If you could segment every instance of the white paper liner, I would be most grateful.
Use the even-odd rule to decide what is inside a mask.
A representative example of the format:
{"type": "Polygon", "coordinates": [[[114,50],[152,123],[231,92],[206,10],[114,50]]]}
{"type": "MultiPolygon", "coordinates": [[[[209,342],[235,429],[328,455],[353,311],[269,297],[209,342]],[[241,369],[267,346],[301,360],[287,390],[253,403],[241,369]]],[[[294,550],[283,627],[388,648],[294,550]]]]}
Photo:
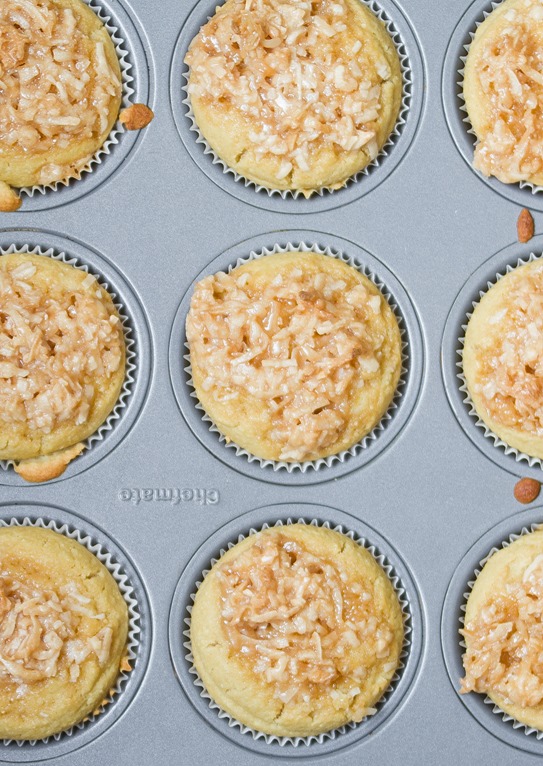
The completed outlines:
{"type": "MultiPolygon", "coordinates": [[[[462,65],[458,72],[460,79],[457,83],[460,89],[458,96],[462,103],[460,110],[466,114],[462,121],[467,127],[467,131],[474,139],[478,144],[478,139],[469,117],[467,108],[464,97],[463,90],[465,67],[467,56],[471,44],[463,46],[466,51],[466,55],[459,57],[462,65]]],[[[482,13],[481,17],[475,22],[475,30],[468,32],[472,42],[478,28],[494,10],[502,4],[505,0],[493,0],[482,13]]],[[[507,186],[516,186],[521,189],[529,189],[533,195],[543,191],[543,187],[535,185],[527,181],[522,181],[515,184],[504,184],[507,186]]]]}
{"type": "MultiPolygon", "coordinates": [[[[512,543],[521,537],[541,529],[543,525],[534,523],[527,527],[523,527],[520,532],[511,534],[506,541],[503,541],[500,547],[493,547],[485,557],[479,562],[479,566],[474,571],[474,575],[473,579],[468,581],[467,586],[468,590],[463,595],[464,601],[460,608],[464,615],[467,607],[467,601],[470,595],[475,582],[487,561],[496,553],[500,550],[506,548],[512,543]]],[[[493,701],[486,695],[484,699],[484,704],[491,706],[494,714],[501,716],[504,721],[512,724],[514,729],[523,729],[526,735],[535,735],[538,740],[543,739],[543,731],[522,723],[504,711],[493,701]]],[[[463,636],[459,643],[463,650],[467,649],[463,636]]],[[[459,621],[463,629],[465,620],[463,616],[460,616],[459,621]]]]}
{"type": "MultiPolygon", "coordinates": [[[[464,395],[463,403],[469,408],[469,415],[473,417],[477,427],[483,430],[484,436],[493,441],[494,446],[504,450],[504,454],[513,456],[516,462],[526,461],[530,467],[536,466],[543,469],[543,461],[518,450],[508,444],[490,429],[478,414],[469,393],[463,369],[463,350],[465,342],[465,335],[469,321],[472,316],[473,310],[466,315],[466,323],[461,326],[463,334],[458,340],[461,347],[456,352],[461,360],[455,364],[459,370],[457,377],[461,383],[459,391],[464,395]]],[[[515,265],[508,265],[504,272],[496,274],[494,281],[487,281],[487,290],[479,290],[479,300],[471,302],[474,310],[488,290],[492,287],[504,276],[521,266],[542,258],[543,257],[532,252],[526,259],[519,258],[515,265]]]]}
{"type": "MultiPolygon", "coordinates": [[[[8,520],[0,519],[0,528],[17,526],[22,527],[37,527],[51,530],[79,543],[94,555],[105,566],[116,582],[127,606],[129,623],[126,650],[126,657],[133,668],[135,662],[140,641],[139,635],[141,631],[141,617],[133,588],[120,565],[100,543],[94,542],[90,536],[84,534],[74,527],[65,523],[39,518],[33,520],[25,515],[24,519],[13,517],[8,520]]],[[[58,741],[64,737],[69,737],[96,721],[99,717],[109,706],[112,699],[121,693],[132,671],[120,671],[115,684],[111,688],[106,699],[102,702],[98,710],[90,715],[80,722],[67,729],[43,739],[35,740],[22,740],[6,739],[0,740],[4,746],[15,745],[19,746],[28,745],[45,744],[52,741],[58,741]]]]}
{"type": "Polygon", "coordinates": [[[258,457],[240,446],[223,435],[209,416],[199,401],[194,387],[188,341],[184,345],[188,352],[183,357],[186,362],[184,370],[188,377],[187,384],[191,390],[190,396],[195,399],[195,406],[202,414],[202,421],[207,424],[211,433],[218,435],[219,441],[225,448],[235,450],[236,455],[246,458],[249,463],[257,462],[264,468],[271,466],[274,471],[285,470],[289,473],[296,471],[303,473],[311,469],[317,470],[325,466],[329,467],[337,461],[342,462],[349,456],[354,456],[378,438],[380,432],[384,430],[387,422],[391,420],[394,412],[398,408],[406,383],[409,364],[407,335],[402,316],[391,295],[387,292],[385,284],[370,270],[360,265],[351,257],[338,250],[327,247],[323,248],[316,244],[308,244],[304,242],[293,244],[289,242],[286,246],[275,245],[272,249],[264,248],[260,251],[251,251],[247,257],[239,259],[228,267],[228,274],[235,268],[256,259],[277,253],[298,252],[312,252],[336,258],[353,267],[369,279],[379,290],[393,312],[399,326],[401,341],[401,365],[400,376],[392,399],[386,411],[380,420],[369,433],[349,448],[336,454],[310,461],[297,462],[277,461],[258,457]]]}
{"type": "Polygon", "coordinates": [[[402,99],[397,119],[393,129],[385,143],[375,158],[361,170],[345,180],[339,188],[327,187],[311,190],[286,190],[274,189],[263,186],[239,174],[217,155],[202,134],[196,122],[193,112],[188,89],[190,70],[187,65],[182,75],[186,82],[181,89],[186,94],[182,102],[187,108],[186,116],[191,120],[190,130],[197,134],[196,143],[204,146],[204,155],[210,155],[212,164],[221,166],[224,174],[233,174],[235,182],[242,182],[246,188],[253,186],[256,192],[264,191],[271,197],[278,194],[282,199],[303,197],[317,195],[322,196],[326,193],[331,193],[359,181],[373,169],[379,167],[383,159],[389,154],[390,148],[394,145],[401,134],[411,102],[412,75],[408,52],[393,22],[374,0],[359,0],[384,24],[395,46],[400,62],[402,81],[402,99]]]}
{"type": "MultiPolygon", "coordinates": [[[[111,18],[104,9],[93,0],[82,0],[95,14],[104,25],[115,47],[121,73],[121,109],[128,107],[131,103],[131,99],[135,91],[131,85],[134,79],[130,73],[132,66],[128,59],[129,55],[124,38],[120,34],[120,30],[111,23],[111,18]]],[[[90,159],[87,164],[68,178],[53,182],[49,184],[20,187],[18,189],[19,193],[32,197],[37,193],[44,195],[48,189],[55,191],[61,186],[69,186],[71,182],[79,180],[83,173],[93,172],[95,166],[101,165],[106,156],[110,155],[114,146],[118,144],[122,133],[127,132],[125,127],[118,118],[106,140],[90,159]]]]}
{"type": "MultiPolygon", "coordinates": [[[[269,528],[301,524],[328,529],[342,534],[351,539],[370,553],[386,574],[396,594],[401,608],[404,628],[404,636],[398,666],[388,686],[375,706],[378,713],[394,691],[401,676],[411,645],[410,635],[412,630],[409,624],[411,615],[405,589],[393,566],[375,546],[351,530],[345,531],[342,525],[333,526],[328,522],[320,522],[314,518],[308,522],[303,518],[293,519],[289,518],[285,521],[279,520],[273,524],[265,523],[259,528],[250,528],[248,535],[239,534],[235,542],[229,542],[227,548],[220,549],[219,558],[212,558],[208,568],[202,572],[201,580],[195,583],[197,590],[190,595],[191,602],[195,602],[196,592],[211,569],[225,553],[247,537],[269,528]]],[[[247,726],[234,718],[220,707],[208,693],[193,663],[190,633],[192,606],[188,605],[186,610],[189,615],[183,619],[187,627],[182,633],[187,639],[183,644],[186,650],[185,660],[190,664],[189,672],[195,677],[193,683],[201,689],[200,697],[206,700],[210,709],[216,711],[220,719],[226,719],[230,728],[238,728],[242,734],[250,733],[254,741],[262,739],[268,744],[276,743],[281,746],[290,745],[297,747],[301,745],[309,746],[312,742],[321,744],[326,740],[334,740],[338,736],[361,725],[370,716],[366,716],[360,723],[350,722],[342,726],[320,734],[306,737],[281,737],[277,735],[270,735],[247,726]]]]}
{"type": "MultiPolygon", "coordinates": [[[[51,248],[44,250],[38,246],[32,248],[27,244],[19,247],[13,244],[6,248],[0,247],[0,256],[16,253],[21,254],[25,253],[38,255],[54,259],[93,275],[100,286],[109,294],[118,313],[123,329],[125,345],[125,378],[117,402],[108,417],[97,430],[83,441],[86,450],[90,449],[92,445],[103,440],[108,432],[114,428],[115,423],[120,417],[128,402],[135,378],[136,366],[136,357],[135,342],[128,315],[123,304],[118,302],[116,293],[112,292],[102,275],[95,271],[94,268],[63,252],[58,252],[51,248]]],[[[0,469],[7,470],[20,461],[12,460],[0,460],[0,469]]]]}

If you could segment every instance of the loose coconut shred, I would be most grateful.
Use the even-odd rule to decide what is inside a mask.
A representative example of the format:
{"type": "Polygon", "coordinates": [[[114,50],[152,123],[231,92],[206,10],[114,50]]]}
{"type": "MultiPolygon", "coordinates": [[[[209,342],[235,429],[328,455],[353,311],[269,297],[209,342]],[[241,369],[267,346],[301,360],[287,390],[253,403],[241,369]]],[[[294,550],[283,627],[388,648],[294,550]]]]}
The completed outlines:
{"type": "Polygon", "coordinates": [[[62,668],[66,668],[71,682],[76,682],[80,674],[80,665],[93,653],[101,667],[108,661],[113,634],[111,627],[99,625],[105,620],[105,614],[97,614],[92,608],[90,599],[82,595],[73,582],[61,587],[58,592],[22,583],[13,578],[3,575],[0,579],[0,678],[4,677],[19,685],[34,684],[56,676],[62,668]],[[78,626],[82,619],[96,620],[96,633],[89,637],[78,638],[78,626]]]}
{"type": "Polygon", "coordinates": [[[506,702],[525,707],[532,707],[543,703],[543,554],[536,556],[524,572],[522,582],[506,585],[503,591],[485,603],[476,619],[469,622],[461,632],[465,636],[467,649],[463,659],[466,674],[461,686],[462,693],[473,691],[499,694],[506,702]]]}
{"type": "Polygon", "coordinates": [[[384,55],[366,51],[363,43],[354,32],[359,24],[345,0],[288,0],[278,3],[273,0],[231,0],[200,30],[185,58],[191,70],[188,92],[193,96],[228,105],[250,120],[252,127],[249,137],[259,159],[266,155],[277,156],[282,159],[276,178],[283,181],[295,168],[309,172],[312,152],[324,145],[336,151],[357,151],[364,147],[372,160],[378,154],[377,127],[381,109],[382,84],[391,77],[391,71],[384,55]]]}
{"type": "Polygon", "coordinates": [[[543,23],[543,6],[540,0],[525,0],[521,9],[511,9],[504,14],[508,23],[500,32],[499,38],[490,37],[478,54],[478,79],[491,108],[485,120],[489,123],[475,149],[474,166],[488,176],[492,175],[506,183],[521,182],[543,172],[543,57],[541,51],[541,33],[537,33],[534,27],[540,28],[543,23]]]}
{"type": "MultiPolygon", "coordinates": [[[[95,42],[78,29],[74,12],[48,0],[3,0],[0,4],[0,152],[14,145],[30,153],[45,153],[55,148],[65,149],[74,141],[84,141],[101,135],[107,128],[112,100],[118,98],[121,88],[119,78],[108,63],[103,41],[95,42]]],[[[42,167],[40,181],[45,184],[60,180],[68,175],[75,175],[89,163],[90,155],[68,167],[50,164],[42,167]]]]}
{"type": "Polygon", "coordinates": [[[78,291],[70,291],[54,297],[31,282],[37,268],[32,262],[24,262],[9,271],[0,271],[0,424],[25,427],[31,431],[48,434],[56,427],[68,422],[80,425],[86,421],[97,393],[95,380],[108,378],[118,370],[122,360],[123,336],[118,317],[111,312],[94,277],[88,274],[78,291]]]}
{"type": "Polygon", "coordinates": [[[522,278],[510,283],[506,295],[507,305],[494,314],[489,320],[489,324],[499,328],[499,332],[492,333],[491,340],[485,340],[478,355],[474,391],[483,395],[485,407],[490,416],[504,426],[521,429],[539,436],[543,436],[543,264],[534,270],[522,272],[522,278]]]}
{"type": "Polygon", "coordinates": [[[379,376],[382,357],[381,347],[385,339],[384,327],[369,326],[368,317],[376,317],[382,312],[383,300],[380,295],[370,294],[363,284],[347,289],[347,283],[324,273],[306,274],[295,267],[287,276],[279,275],[257,290],[249,284],[249,274],[230,275],[220,272],[201,281],[196,286],[187,320],[187,336],[191,351],[205,375],[202,385],[205,391],[212,391],[217,401],[234,401],[240,396],[254,397],[266,406],[272,422],[269,438],[280,446],[280,459],[290,461],[309,460],[339,439],[349,418],[353,396],[362,387],[379,376]]]}
{"type": "Polygon", "coordinates": [[[377,711],[357,704],[356,698],[370,670],[379,662],[386,674],[397,667],[396,659],[391,659],[394,635],[382,615],[376,612],[371,592],[359,582],[350,580],[333,563],[311,554],[296,542],[281,535],[258,542],[232,562],[221,567],[218,572],[222,595],[222,617],[228,639],[233,649],[251,664],[253,672],[262,676],[274,688],[274,696],[283,702],[308,702],[326,691],[340,706],[351,705],[354,722],[377,711]],[[357,661],[353,663],[353,652],[357,652],[357,661]]]}

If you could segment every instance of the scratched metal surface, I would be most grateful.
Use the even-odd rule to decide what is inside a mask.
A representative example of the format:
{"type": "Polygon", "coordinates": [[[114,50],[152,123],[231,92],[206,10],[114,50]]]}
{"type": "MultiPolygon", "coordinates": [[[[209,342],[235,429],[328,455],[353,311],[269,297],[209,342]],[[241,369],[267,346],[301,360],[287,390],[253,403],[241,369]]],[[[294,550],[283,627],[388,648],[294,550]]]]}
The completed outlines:
{"type": "Polygon", "coordinates": [[[105,540],[138,575],[141,600],[150,603],[144,626],[150,651],[127,705],[112,705],[105,724],[65,744],[17,747],[0,745],[0,761],[35,761],[68,766],[100,763],[233,764],[314,762],[328,766],[350,766],[379,759],[390,766],[427,763],[531,764],[543,751],[543,742],[514,730],[481,703],[465,706],[452,684],[460,650],[454,634],[464,582],[486,549],[526,524],[543,520],[543,510],[524,511],[511,495],[516,476],[541,474],[488,445],[462,409],[455,387],[456,336],[449,323],[461,323],[456,298],[476,294],[482,273],[543,248],[542,213],[535,212],[536,236],[528,246],[515,245],[515,223],[521,205],[543,209],[542,198],[485,183],[469,168],[454,81],[459,48],[486,4],[454,0],[436,5],[422,0],[386,0],[387,10],[409,38],[407,46],[414,65],[413,108],[403,136],[377,173],[322,202],[276,204],[264,194],[237,188],[234,178],[220,179],[186,148],[188,130],[169,97],[181,99],[181,83],[170,82],[186,20],[194,18],[192,1],[164,0],[159,6],[140,0],[110,0],[110,8],[127,31],[136,72],[136,100],[149,101],[157,116],[139,137],[125,137],[97,175],[78,182],[78,191],[26,200],[20,213],[0,216],[0,247],[11,243],[82,247],[118,275],[141,347],[137,397],[101,449],[99,457],[70,468],[63,479],[41,486],[22,485],[11,473],[0,473],[0,517],[30,515],[67,518],[105,540]],[[246,240],[264,247],[294,239],[301,229],[322,246],[338,241],[382,264],[409,296],[414,327],[420,327],[420,340],[412,343],[411,409],[381,450],[343,474],[324,468],[306,481],[247,469],[247,462],[224,460],[179,408],[171,381],[170,342],[181,300],[196,278],[217,257],[246,240]],[[169,653],[169,613],[180,577],[212,540],[220,546],[247,529],[247,519],[280,518],[288,507],[307,518],[346,520],[383,544],[410,585],[417,645],[401,700],[387,699],[379,725],[330,746],[288,747],[268,746],[234,730],[227,733],[183,691],[169,653]]]}

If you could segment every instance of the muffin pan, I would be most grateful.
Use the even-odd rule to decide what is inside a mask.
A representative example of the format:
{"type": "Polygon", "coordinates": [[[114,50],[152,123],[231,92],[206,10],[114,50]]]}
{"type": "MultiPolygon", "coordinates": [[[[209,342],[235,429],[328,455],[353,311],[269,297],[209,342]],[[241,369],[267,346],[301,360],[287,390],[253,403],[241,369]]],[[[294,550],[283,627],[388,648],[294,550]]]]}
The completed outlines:
{"type": "Polygon", "coordinates": [[[187,116],[183,56],[192,37],[216,4],[164,1],[160,7],[142,0],[96,0],[126,48],[134,102],[149,103],[156,118],[143,132],[124,132],[91,172],[65,186],[24,196],[20,212],[0,215],[0,249],[28,247],[73,259],[108,285],[122,308],[133,349],[133,374],[118,418],[56,481],[34,486],[26,484],[7,466],[0,470],[0,522],[44,519],[88,535],[118,562],[134,590],[141,620],[135,667],[107,710],[72,733],[34,744],[0,742],[0,761],[82,766],[109,761],[121,766],[158,761],[165,766],[184,764],[304,762],[334,766],[381,760],[392,766],[426,763],[532,764],[534,754],[543,756],[543,739],[494,713],[482,696],[458,694],[462,649],[458,631],[461,606],[475,570],[491,548],[543,519],[542,508],[525,509],[512,497],[516,479],[525,475],[543,480],[541,464],[519,458],[489,438],[470,413],[458,365],[464,324],[481,291],[507,268],[543,252],[542,233],[525,245],[516,243],[516,221],[522,205],[534,211],[536,232],[543,231],[543,195],[479,178],[470,167],[473,142],[459,96],[461,60],[476,24],[492,6],[486,1],[452,0],[431,14],[423,0],[376,0],[370,5],[388,18],[397,34],[406,70],[404,122],[377,165],[340,190],[301,200],[260,191],[229,174],[204,149],[187,116]],[[203,276],[287,244],[315,248],[353,261],[383,285],[404,330],[404,373],[395,406],[374,437],[346,458],[303,470],[263,464],[226,446],[203,419],[188,383],[184,323],[193,284],[203,276]],[[400,586],[410,632],[400,673],[374,715],[336,735],[307,743],[268,741],[229,724],[195,685],[186,646],[187,610],[197,580],[223,547],[254,530],[291,519],[342,527],[384,556],[400,586]]]}

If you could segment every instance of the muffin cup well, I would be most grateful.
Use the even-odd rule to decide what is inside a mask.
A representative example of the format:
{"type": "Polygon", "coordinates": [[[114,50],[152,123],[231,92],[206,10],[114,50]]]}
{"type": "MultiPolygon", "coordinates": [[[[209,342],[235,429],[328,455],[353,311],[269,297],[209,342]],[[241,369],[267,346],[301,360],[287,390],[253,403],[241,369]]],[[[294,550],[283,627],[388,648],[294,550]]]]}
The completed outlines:
{"type": "MultiPolygon", "coordinates": [[[[372,271],[360,265],[351,257],[338,250],[304,242],[293,244],[289,242],[285,245],[275,244],[271,249],[265,248],[258,251],[251,251],[248,256],[239,258],[227,268],[229,274],[236,267],[256,259],[279,253],[294,252],[312,252],[338,259],[356,269],[373,282],[394,313],[400,329],[402,363],[399,380],[392,399],[384,415],[369,433],[349,448],[334,455],[310,461],[298,462],[276,461],[258,457],[227,438],[221,433],[198,400],[193,381],[190,360],[190,352],[183,357],[186,362],[184,369],[187,379],[186,383],[191,391],[190,395],[194,400],[194,406],[201,414],[201,419],[207,426],[210,433],[218,435],[218,439],[223,447],[234,451],[235,455],[245,459],[250,463],[255,462],[263,468],[271,467],[274,472],[285,471],[289,474],[296,472],[303,474],[311,470],[317,471],[324,467],[329,467],[337,462],[342,463],[350,456],[354,456],[371,445],[383,430],[397,408],[406,386],[409,361],[407,335],[401,314],[391,295],[386,291],[386,287],[372,271]]],[[[185,348],[189,351],[189,345],[185,341],[185,348]]]]}
{"type": "MultiPolygon", "coordinates": [[[[125,370],[125,378],[117,402],[105,421],[96,431],[84,440],[85,450],[90,449],[94,444],[103,440],[108,432],[112,430],[116,422],[121,416],[132,391],[135,378],[137,360],[134,340],[131,326],[123,305],[117,301],[117,295],[109,290],[109,285],[99,273],[95,272],[93,268],[64,252],[59,252],[52,248],[44,249],[26,244],[21,246],[13,244],[6,248],[0,247],[0,256],[16,253],[21,254],[25,253],[48,257],[79,269],[94,276],[101,287],[109,294],[118,313],[123,329],[126,355],[125,370]]],[[[10,460],[0,460],[0,468],[7,470],[12,467],[18,461],[10,460]]]]}
{"type": "MultiPolygon", "coordinates": [[[[183,65],[181,76],[186,81],[180,88],[186,97],[181,101],[185,108],[185,116],[190,122],[190,131],[196,135],[195,143],[203,147],[203,154],[208,157],[211,164],[220,166],[223,174],[231,174],[235,181],[257,192],[265,191],[269,197],[279,197],[281,200],[307,198],[333,193],[361,180],[373,170],[379,167],[397,141],[403,131],[408,112],[411,108],[413,77],[411,60],[398,30],[389,14],[374,0],[359,0],[383,23],[395,47],[399,58],[402,77],[402,93],[400,109],[393,129],[377,156],[367,166],[344,181],[341,187],[325,187],[309,190],[285,190],[269,188],[244,177],[228,165],[216,154],[202,134],[195,120],[188,91],[188,80],[190,71],[187,65],[183,65]]],[[[210,14],[214,13],[215,5],[210,6],[210,14]]],[[[187,51],[183,50],[183,58],[187,51]]]]}
{"type": "Polygon", "coordinates": [[[530,456],[509,445],[489,428],[480,417],[470,396],[463,368],[463,351],[467,326],[476,307],[485,294],[503,277],[517,268],[542,258],[543,257],[532,252],[527,258],[518,258],[516,264],[506,266],[505,270],[498,272],[492,280],[487,282],[487,290],[479,290],[479,300],[472,302],[473,310],[466,314],[466,321],[462,325],[463,334],[457,339],[458,345],[457,353],[461,360],[457,364],[458,371],[456,376],[460,383],[459,389],[463,397],[463,403],[469,410],[469,415],[473,418],[475,425],[483,431],[484,437],[490,440],[495,447],[503,449],[506,456],[512,456],[517,463],[524,461],[531,467],[536,466],[543,470],[543,460],[530,456]]]}
{"type": "MultiPolygon", "coordinates": [[[[58,742],[66,738],[70,738],[79,731],[91,726],[108,708],[122,692],[134,668],[140,649],[141,619],[140,608],[132,585],[120,564],[103,545],[94,541],[91,537],[70,524],[43,517],[32,518],[26,516],[22,517],[0,518],[0,528],[17,526],[22,527],[37,527],[51,530],[81,544],[104,565],[115,580],[128,609],[128,632],[125,656],[131,666],[131,671],[121,670],[114,685],[109,691],[109,695],[94,712],[82,721],[60,732],[39,740],[0,740],[6,749],[14,746],[18,748],[39,745],[45,746],[53,742],[58,742]]],[[[36,758],[40,757],[37,753],[36,758]]]]}
{"type": "MultiPolygon", "coordinates": [[[[94,0],[82,0],[102,22],[114,45],[119,63],[121,74],[121,109],[130,105],[134,90],[132,86],[133,78],[130,71],[132,68],[127,47],[118,27],[113,25],[106,9],[94,0]]],[[[91,173],[97,165],[101,165],[106,156],[110,155],[114,146],[118,144],[120,135],[126,130],[118,118],[106,140],[85,165],[68,178],[53,182],[49,184],[19,187],[18,192],[32,198],[36,194],[45,194],[47,190],[55,191],[60,187],[69,186],[72,181],[80,180],[82,174],[91,173]]]]}
{"type": "MultiPolygon", "coordinates": [[[[295,524],[303,524],[331,529],[347,536],[369,552],[387,575],[398,598],[402,612],[404,627],[404,637],[400,658],[400,664],[386,690],[376,705],[377,715],[393,694],[402,677],[411,648],[412,616],[410,604],[407,599],[406,590],[393,566],[384,554],[373,544],[353,531],[345,529],[343,525],[334,525],[327,521],[323,522],[316,519],[296,518],[289,517],[284,520],[279,520],[274,523],[267,523],[251,528],[247,534],[239,534],[235,540],[220,550],[219,555],[211,559],[207,568],[201,572],[200,579],[195,583],[196,589],[189,596],[190,603],[194,602],[196,592],[205,576],[225,552],[247,537],[268,528],[273,528],[295,524]]],[[[190,631],[192,606],[188,603],[183,621],[187,626],[182,635],[187,639],[183,644],[185,651],[185,660],[189,667],[193,685],[200,690],[199,696],[205,701],[209,709],[216,712],[219,719],[225,719],[229,728],[238,729],[241,734],[249,734],[254,742],[262,740],[268,745],[276,744],[282,747],[288,745],[296,748],[302,745],[322,744],[327,740],[335,740],[347,732],[364,726],[370,717],[368,716],[359,723],[351,722],[330,731],[306,737],[280,737],[276,735],[269,735],[245,725],[220,708],[208,693],[194,666],[191,650],[190,631]]],[[[314,755],[313,748],[307,755],[314,755]]]]}

